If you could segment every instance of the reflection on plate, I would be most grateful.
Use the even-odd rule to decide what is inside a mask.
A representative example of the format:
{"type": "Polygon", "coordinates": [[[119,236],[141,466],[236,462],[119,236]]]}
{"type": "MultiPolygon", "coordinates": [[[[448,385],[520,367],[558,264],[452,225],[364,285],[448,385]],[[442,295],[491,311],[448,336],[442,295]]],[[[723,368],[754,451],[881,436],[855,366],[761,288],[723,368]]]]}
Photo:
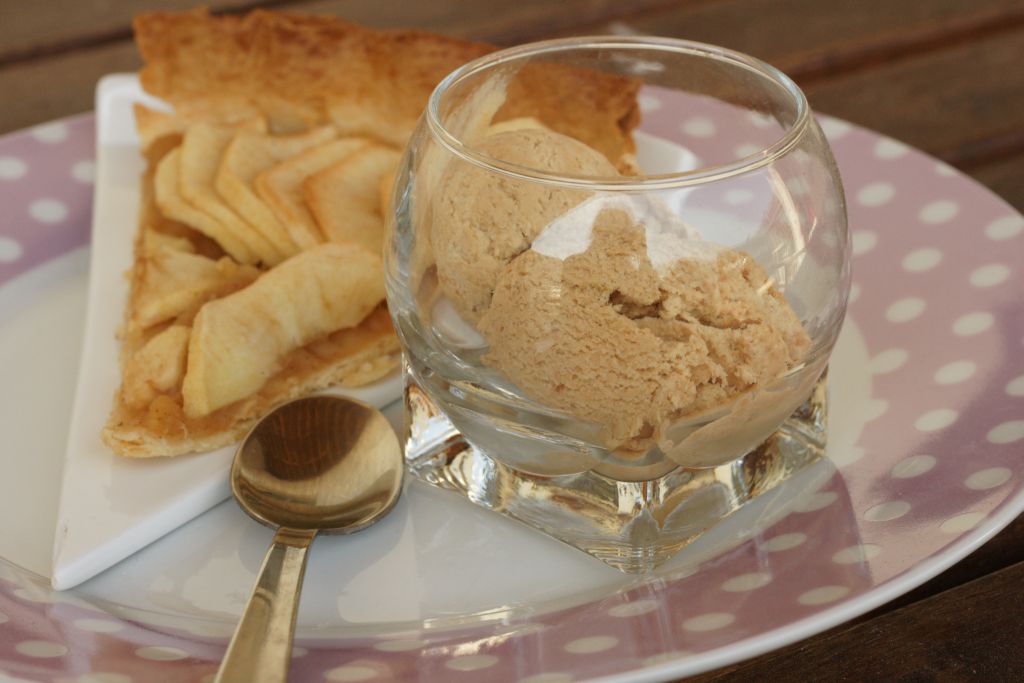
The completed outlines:
{"type": "MultiPolygon", "coordinates": [[[[413,484],[393,515],[358,537],[323,539],[313,551],[299,622],[299,647],[293,669],[297,680],[530,680],[655,680],[695,673],[769,650],[851,618],[918,585],[986,540],[1024,508],[1018,452],[1024,440],[1024,312],[1018,298],[1024,273],[1024,219],[996,197],[948,167],[893,141],[833,119],[824,119],[847,189],[854,250],[854,302],[830,371],[833,392],[829,460],[790,483],[798,505],[778,522],[771,499],[722,525],[651,577],[626,577],[552,540],[433,489],[413,484]]],[[[5,525],[0,548],[10,564],[0,563],[0,672],[47,682],[93,670],[121,674],[117,680],[148,680],[151,665],[182,680],[198,680],[214,671],[269,536],[230,505],[223,504],[71,593],[53,594],[44,579],[14,565],[37,567],[40,557],[17,550],[17,531],[5,525]]],[[[2,398],[5,472],[26,462],[23,448],[39,444],[21,482],[0,481],[0,516],[43,520],[30,533],[48,536],[60,449],[56,437],[37,438],[42,423],[65,429],[62,408],[68,406],[82,316],[72,316],[86,278],[80,247],[88,233],[87,188],[72,169],[88,157],[91,119],[82,118],[0,140],[0,201],[12,217],[0,240],[0,348],[7,386],[33,386],[33,392],[2,398]]],[[[693,132],[691,149],[699,156],[721,142],[726,120],[696,103],[667,102],[647,93],[644,128],[649,133],[680,125],[693,132]]],[[[736,193],[722,202],[750,201],[736,193]]]]}

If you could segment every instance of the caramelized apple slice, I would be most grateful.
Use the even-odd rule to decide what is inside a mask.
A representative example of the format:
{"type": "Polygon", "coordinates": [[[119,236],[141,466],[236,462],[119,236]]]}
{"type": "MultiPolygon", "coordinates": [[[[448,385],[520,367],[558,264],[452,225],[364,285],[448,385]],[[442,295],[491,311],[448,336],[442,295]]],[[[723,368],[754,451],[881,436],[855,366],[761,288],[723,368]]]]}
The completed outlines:
{"type": "Polygon", "coordinates": [[[286,159],[301,153],[310,148],[327,142],[336,136],[336,131],[329,125],[302,134],[282,136],[277,136],[242,130],[237,132],[225,151],[216,175],[215,186],[220,197],[235,211],[257,229],[282,255],[291,256],[300,251],[298,246],[267,204],[257,194],[255,180],[259,174],[286,159]]]}
{"type": "Polygon", "coordinates": [[[384,297],[383,268],[380,258],[355,245],[325,244],[303,252],[265,273],[249,287],[202,306],[194,321],[188,356],[188,366],[183,385],[184,411],[190,417],[199,417],[253,394],[278,370],[281,360],[291,351],[334,331],[354,326],[364,319],[384,297]]]}
{"type": "Polygon", "coordinates": [[[342,138],[326,144],[309,149],[280,163],[257,176],[256,187],[258,193],[285,227],[291,237],[300,249],[308,249],[325,241],[306,205],[303,196],[303,182],[310,176],[336,163],[370,143],[365,138],[342,138]]]}
{"type": "Polygon", "coordinates": [[[352,154],[340,162],[311,176],[304,184],[304,193],[307,204],[325,237],[330,242],[359,244],[375,254],[381,253],[384,235],[384,224],[381,211],[379,186],[382,178],[392,176],[401,156],[400,152],[388,146],[373,144],[352,154]]]}

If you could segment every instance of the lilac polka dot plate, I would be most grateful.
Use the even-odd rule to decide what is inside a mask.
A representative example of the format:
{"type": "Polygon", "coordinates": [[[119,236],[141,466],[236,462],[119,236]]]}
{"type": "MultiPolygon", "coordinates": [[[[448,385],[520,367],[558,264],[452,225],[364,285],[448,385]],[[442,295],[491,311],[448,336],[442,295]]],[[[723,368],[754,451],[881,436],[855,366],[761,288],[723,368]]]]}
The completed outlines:
{"type": "MultiPolygon", "coordinates": [[[[650,577],[624,576],[564,545],[440,491],[412,482],[392,516],[361,535],[320,539],[311,554],[292,675],[298,681],[653,681],[685,676],[759,654],[848,620],[921,584],[986,541],[1024,509],[1020,462],[1024,439],[1024,218],[985,189],[954,170],[900,143],[834,119],[822,117],[846,185],[854,250],[854,288],[849,315],[832,361],[829,457],[719,526],[650,577]]],[[[88,262],[94,119],[90,114],[0,138],[0,366],[5,387],[0,402],[0,516],[0,681],[206,681],[215,670],[269,542],[269,534],[230,504],[220,505],[70,592],[50,591],[48,573],[60,476],[82,334],[88,262]]],[[[698,157],[716,145],[720,119],[671,106],[649,93],[642,98],[647,124],[681,130],[698,157]]],[[[723,200],[740,204],[750,198],[735,192],[723,200]]]]}

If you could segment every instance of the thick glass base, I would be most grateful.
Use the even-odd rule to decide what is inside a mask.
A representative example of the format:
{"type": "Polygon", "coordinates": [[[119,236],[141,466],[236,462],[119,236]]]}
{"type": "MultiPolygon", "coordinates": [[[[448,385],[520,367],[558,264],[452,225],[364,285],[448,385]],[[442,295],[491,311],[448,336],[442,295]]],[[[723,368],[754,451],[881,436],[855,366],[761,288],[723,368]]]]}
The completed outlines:
{"type": "Polygon", "coordinates": [[[757,448],[731,463],[712,468],[696,469],[677,467],[662,476],[645,481],[618,481],[592,471],[569,475],[541,476],[521,472],[491,458],[466,441],[418,384],[406,368],[406,460],[411,474],[427,483],[459,493],[479,505],[511,517],[579,549],[624,572],[640,573],[652,570],[754,498],[774,488],[824,456],[827,431],[827,383],[824,373],[808,400],[757,448]]]}

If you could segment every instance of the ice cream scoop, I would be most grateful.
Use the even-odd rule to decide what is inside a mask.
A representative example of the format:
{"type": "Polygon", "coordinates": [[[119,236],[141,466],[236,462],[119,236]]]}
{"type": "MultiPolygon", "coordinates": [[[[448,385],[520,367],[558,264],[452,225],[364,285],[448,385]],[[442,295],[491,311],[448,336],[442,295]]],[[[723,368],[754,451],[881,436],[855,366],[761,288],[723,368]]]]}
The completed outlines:
{"type": "MultiPolygon", "coordinates": [[[[586,191],[545,184],[521,182],[465,161],[452,167],[442,184],[443,189],[434,206],[431,228],[431,244],[436,259],[438,279],[452,303],[464,318],[474,323],[487,308],[497,277],[512,259],[527,249],[549,223],[594,194],[586,191]]],[[[566,175],[608,177],[617,175],[616,169],[602,154],[573,138],[544,129],[517,129],[489,135],[477,144],[477,151],[507,163],[538,171],[566,175]]]]}
{"type": "MultiPolygon", "coordinates": [[[[799,319],[759,265],[749,255],[706,240],[654,195],[588,191],[532,178],[528,181],[462,162],[450,170],[432,214],[431,241],[442,298],[435,311],[449,305],[480,334],[487,348],[482,362],[498,370],[525,395],[539,403],[601,426],[602,445],[626,457],[647,451],[654,444],[671,447],[661,436],[680,419],[720,408],[752,389],[765,387],[799,363],[811,344],[799,319]]],[[[616,171],[600,153],[571,138],[546,130],[512,130],[491,135],[478,142],[477,150],[507,163],[527,167],[531,175],[614,176],[616,171]]]]}
{"type": "Polygon", "coordinates": [[[531,249],[516,257],[498,278],[491,304],[479,320],[478,328],[490,346],[484,362],[501,370],[516,386],[541,403],[603,425],[606,446],[625,451],[646,451],[670,422],[721,405],[753,387],[766,384],[795,365],[810,345],[801,322],[751,257],[723,247],[686,245],[685,239],[648,231],[626,211],[607,209],[596,215],[588,248],[561,259],[531,249]],[[658,260],[652,258],[648,242],[650,234],[658,235],[658,260]]]}

